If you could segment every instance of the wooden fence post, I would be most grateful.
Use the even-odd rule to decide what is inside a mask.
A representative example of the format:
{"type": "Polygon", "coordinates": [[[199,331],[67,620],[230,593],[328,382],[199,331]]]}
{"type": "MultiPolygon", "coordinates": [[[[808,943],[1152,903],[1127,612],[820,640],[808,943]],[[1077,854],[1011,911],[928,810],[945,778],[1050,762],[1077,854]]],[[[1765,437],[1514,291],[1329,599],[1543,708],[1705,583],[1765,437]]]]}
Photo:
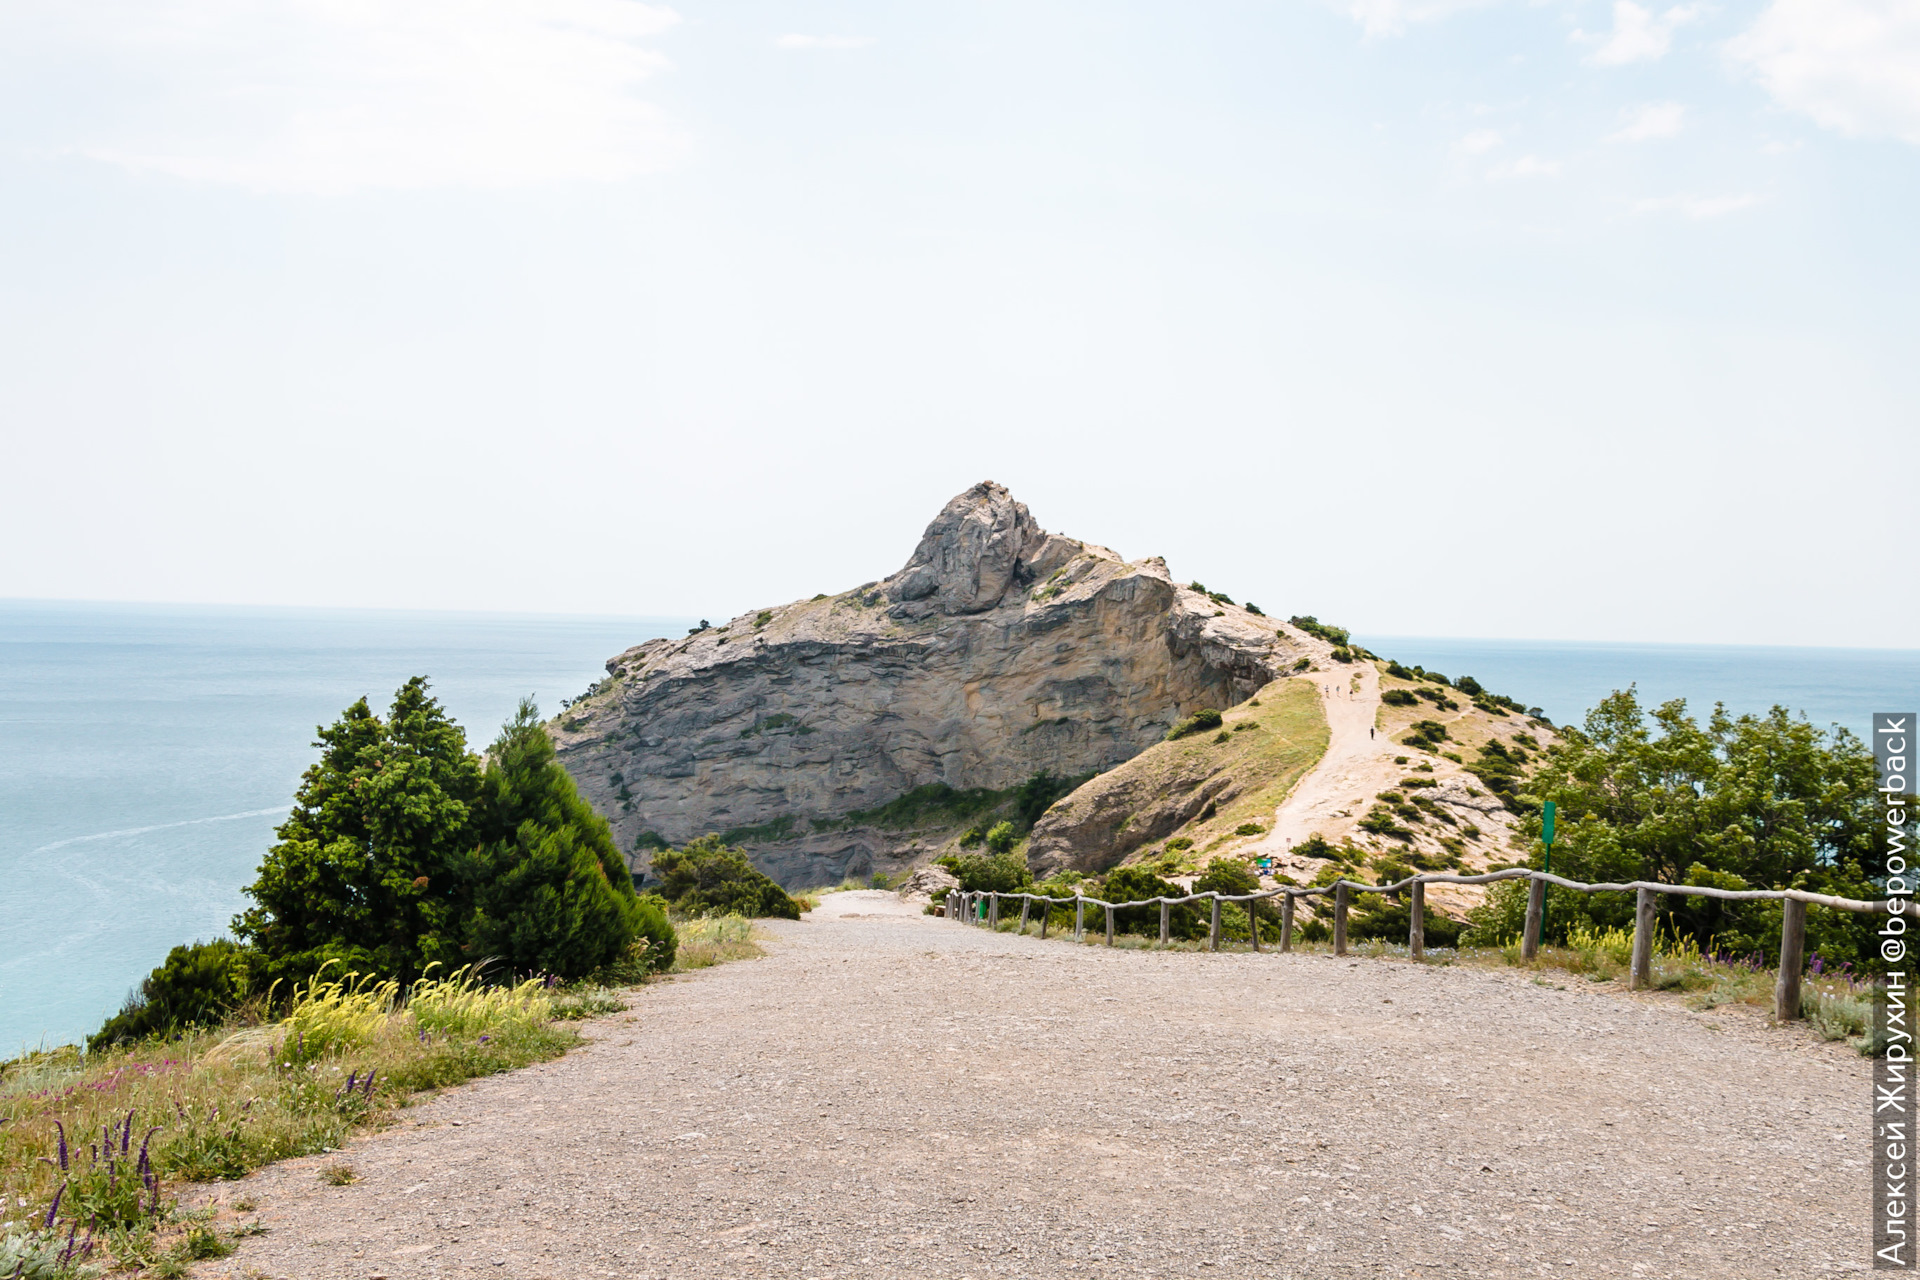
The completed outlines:
{"type": "Polygon", "coordinates": [[[1021,936],[1025,936],[1028,926],[1032,899],[1030,894],[1023,894],[1021,916],[1019,929],[1021,936]]]}
{"type": "Polygon", "coordinates": [[[1416,880],[1411,887],[1409,947],[1410,959],[1418,961],[1424,958],[1424,935],[1425,885],[1423,881],[1416,880]]]}
{"type": "Polygon", "coordinates": [[[1084,896],[1076,892],[1075,921],[1075,942],[1084,942],[1084,896]]]}
{"type": "Polygon", "coordinates": [[[1165,946],[1170,942],[1170,907],[1167,901],[1163,899],[1160,902],[1160,930],[1159,937],[1160,945],[1165,946]]]}
{"type": "Polygon", "coordinates": [[[997,931],[999,919],[1001,893],[996,891],[991,894],[988,924],[989,928],[997,931]]]}
{"type": "Polygon", "coordinates": [[[1637,890],[1629,990],[1643,989],[1651,985],[1654,919],[1654,891],[1643,887],[1637,890]]]}
{"type": "Polygon", "coordinates": [[[1522,960],[1530,963],[1536,958],[1540,941],[1539,937],[1546,885],[1544,879],[1531,876],[1522,941],[1522,960]]]}
{"type": "Polygon", "coordinates": [[[1291,893],[1284,893],[1282,899],[1281,936],[1279,950],[1284,953],[1291,950],[1295,916],[1295,896],[1291,893]]]}
{"type": "Polygon", "coordinates": [[[1246,905],[1249,923],[1252,950],[1257,954],[1261,949],[1259,923],[1257,910],[1260,900],[1253,898],[1249,898],[1246,905]]]}
{"type": "Polygon", "coordinates": [[[1050,896],[1043,902],[1041,915],[1040,938],[1044,940],[1047,936],[1052,904],[1050,896]]]}
{"type": "Polygon", "coordinates": [[[1105,921],[1106,945],[1110,947],[1114,945],[1115,926],[1114,913],[1114,908],[1109,904],[1105,909],[1105,921]]]}
{"type": "Polygon", "coordinates": [[[1791,898],[1783,901],[1783,923],[1776,993],[1776,1020],[1782,1022],[1798,1019],[1801,1015],[1801,990],[1807,904],[1791,898]]]}
{"type": "Polygon", "coordinates": [[[1334,941],[1334,955],[1343,955],[1347,954],[1347,934],[1349,899],[1349,887],[1342,881],[1336,885],[1335,896],[1334,941]]]}
{"type": "Polygon", "coordinates": [[[1209,950],[1217,952],[1219,948],[1221,925],[1221,901],[1216,891],[1212,899],[1211,920],[1209,946],[1209,950]]]}

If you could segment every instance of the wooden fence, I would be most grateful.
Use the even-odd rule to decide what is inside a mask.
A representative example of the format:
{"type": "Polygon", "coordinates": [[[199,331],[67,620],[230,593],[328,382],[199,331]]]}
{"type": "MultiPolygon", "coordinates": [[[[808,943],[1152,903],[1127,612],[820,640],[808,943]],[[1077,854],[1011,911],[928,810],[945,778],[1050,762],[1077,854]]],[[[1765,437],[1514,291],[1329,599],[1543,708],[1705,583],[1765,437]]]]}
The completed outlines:
{"type": "Polygon", "coordinates": [[[1253,950],[1261,949],[1253,902],[1281,897],[1279,951],[1291,951],[1297,899],[1332,895],[1334,954],[1347,954],[1347,913],[1353,893],[1408,894],[1410,899],[1409,951],[1415,961],[1424,955],[1425,888],[1429,884],[1484,884],[1521,877],[1531,880],[1522,944],[1523,958],[1530,961],[1536,956],[1547,884],[1586,893],[1633,892],[1636,896],[1629,990],[1651,986],[1656,894],[1687,895],[1737,901],[1779,900],[1784,904],[1775,1011],[1782,1022],[1800,1017],[1806,913],[1809,904],[1856,913],[1887,913],[1889,901],[1863,901],[1793,890],[1738,890],[1644,882],[1585,884],[1536,870],[1514,868],[1480,875],[1424,873],[1384,886],[1341,880],[1329,886],[1277,888],[1240,896],[1209,892],[1115,903],[1088,896],[1056,897],[1026,893],[950,891],[943,904],[946,917],[998,928],[1002,901],[1021,901],[1021,929],[1026,928],[1033,903],[1042,903],[1040,936],[1045,938],[1053,905],[1073,906],[1075,941],[1084,940],[1086,910],[1090,906],[1105,910],[1106,945],[1113,946],[1115,910],[1160,905],[1160,943],[1170,941],[1170,907],[1203,900],[1211,903],[1210,950],[1220,947],[1222,903],[1243,904],[1248,913],[1253,950]]]}

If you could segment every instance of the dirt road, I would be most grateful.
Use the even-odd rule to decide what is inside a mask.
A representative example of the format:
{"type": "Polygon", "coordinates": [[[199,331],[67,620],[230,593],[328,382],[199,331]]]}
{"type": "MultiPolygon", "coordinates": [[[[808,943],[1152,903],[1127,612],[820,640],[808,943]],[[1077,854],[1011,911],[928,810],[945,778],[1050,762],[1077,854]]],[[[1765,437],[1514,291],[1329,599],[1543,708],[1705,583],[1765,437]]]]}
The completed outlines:
{"type": "Polygon", "coordinates": [[[637,992],[631,1013],[589,1024],[592,1046],[556,1062],[453,1090],[344,1154],[362,1180],[333,1188],[316,1175],[329,1156],[289,1162],[216,1190],[223,1203],[250,1198],[269,1232],[195,1274],[315,1278],[900,1276],[1608,1277],[1807,1277],[1865,1268],[1868,1071],[1857,1056],[1740,1011],[1691,1012],[1664,998],[1636,999],[1535,983],[1529,975],[1326,955],[1151,953],[999,935],[914,914],[886,893],[836,894],[805,922],[773,925],[769,953],[637,992]]]}

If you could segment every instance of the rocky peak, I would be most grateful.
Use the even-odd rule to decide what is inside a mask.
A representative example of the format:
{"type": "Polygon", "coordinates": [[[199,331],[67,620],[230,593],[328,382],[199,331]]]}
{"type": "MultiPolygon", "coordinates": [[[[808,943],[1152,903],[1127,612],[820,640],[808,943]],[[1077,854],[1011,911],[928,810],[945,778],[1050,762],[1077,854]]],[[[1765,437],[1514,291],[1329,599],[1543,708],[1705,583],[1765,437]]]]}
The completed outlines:
{"type": "Polygon", "coordinates": [[[608,662],[609,677],[552,726],[561,759],[643,869],[650,850],[713,831],[747,847],[758,864],[787,884],[817,884],[923,861],[935,832],[920,821],[891,816],[910,792],[938,783],[956,791],[1005,793],[1040,771],[1067,779],[1113,768],[1161,739],[1170,723],[1198,707],[1224,708],[1243,700],[1310,651],[1310,645],[1267,618],[1175,585],[1159,558],[1128,562],[1110,550],[1048,533],[1003,486],[983,481],[945,504],[900,572],[864,587],[753,611],[683,639],[649,641],[608,662]]]}
{"type": "Polygon", "coordinates": [[[985,480],[949,501],[927,528],[910,559],[900,571],[881,584],[900,616],[963,615],[984,612],[999,605],[1011,587],[1026,585],[1051,572],[1084,548],[1080,544],[1048,534],[1003,485],[985,480]]]}

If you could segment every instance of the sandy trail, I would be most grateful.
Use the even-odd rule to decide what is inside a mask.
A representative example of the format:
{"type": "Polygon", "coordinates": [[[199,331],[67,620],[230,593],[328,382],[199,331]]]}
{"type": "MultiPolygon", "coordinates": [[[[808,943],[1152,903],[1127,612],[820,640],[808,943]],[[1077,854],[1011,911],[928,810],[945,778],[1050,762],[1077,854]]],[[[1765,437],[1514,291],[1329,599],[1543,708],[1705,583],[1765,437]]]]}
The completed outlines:
{"type": "Polygon", "coordinates": [[[1395,754],[1406,752],[1383,734],[1372,736],[1380,701],[1379,672],[1371,662],[1363,662],[1347,668],[1297,678],[1315,682],[1330,729],[1327,752],[1278,807],[1272,829],[1247,851],[1257,856],[1284,857],[1289,849],[1317,831],[1331,838],[1352,826],[1349,820],[1364,813],[1372,797],[1398,780],[1403,770],[1392,762],[1395,754]]]}
{"type": "Polygon", "coordinates": [[[211,1194],[256,1201],[267,1233],[195,1274],[357,1280],[439,1277],[1085,1276],[1432,1277],[1807,1277],[1860,1268],[1867,1256],[1869,1072],[1857,1055],[1733,1008],[1693,1014],[1673,1001],[1538,984],[1523,974],[1317,954],[1137,952],[1002,935],[916,914],[885,893],[833,895],[806,922],[773,924],[769,956],[705,971],[637,992],[631,1012],[587,1025],[592,1045],[557,1062],[474,1083],[402,1113],[395,1129],[357,1141],[345,1155],[362,1180],[335,1188],[316,1177],[338,1155],[290,1161],[211,1194]]]}

